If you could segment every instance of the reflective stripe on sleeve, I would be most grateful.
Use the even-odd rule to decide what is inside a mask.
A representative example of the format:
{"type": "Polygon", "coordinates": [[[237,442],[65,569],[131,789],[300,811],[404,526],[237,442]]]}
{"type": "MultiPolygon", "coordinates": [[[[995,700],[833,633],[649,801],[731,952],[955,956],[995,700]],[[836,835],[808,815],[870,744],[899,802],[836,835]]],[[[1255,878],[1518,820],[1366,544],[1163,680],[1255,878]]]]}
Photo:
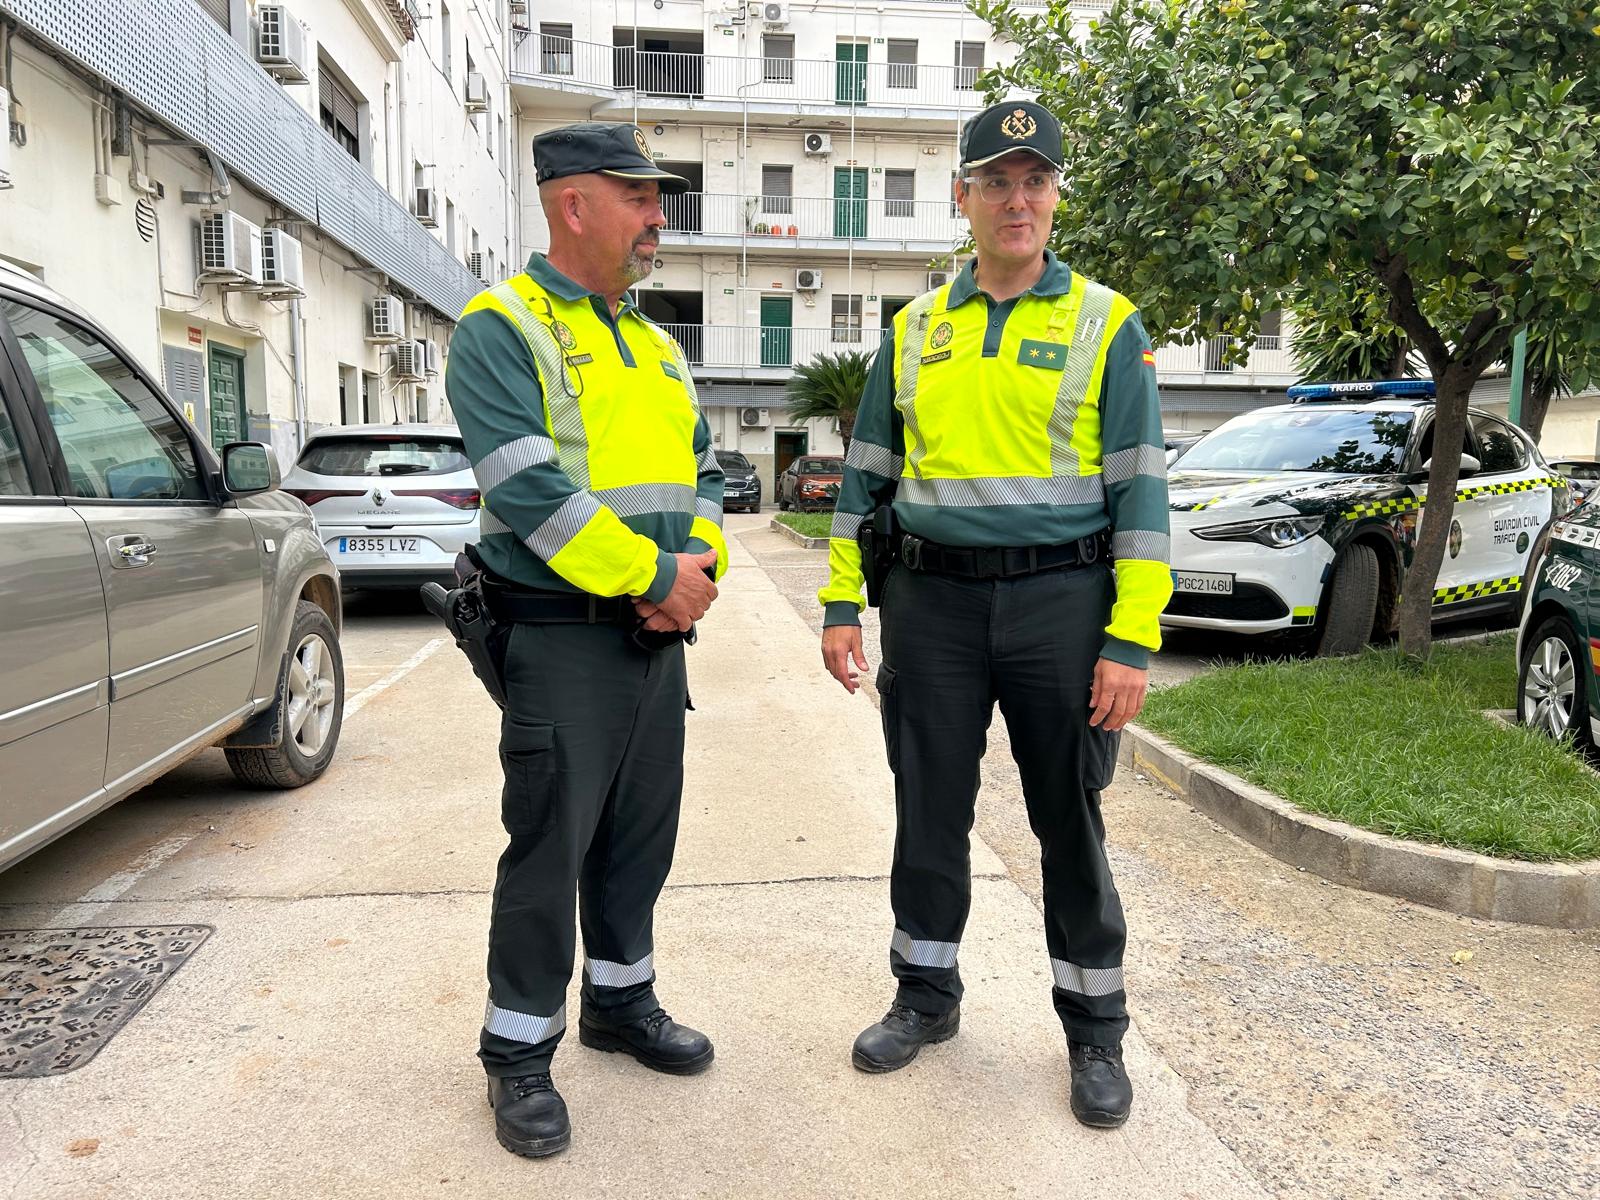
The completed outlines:
{"type": "Polygon", "coordinates": [[[1166,563],[1170,562],[1170,535],[1151,531],[1134,530],[1123,532],[1114,532],[1112,536],[1112,558],[1117,559],[1135,559],[1166,563]]]}
{"type": "Polygon", "coordinates": [[[1089,968],[1053,957],[1051,961],[1055,987],[1061,990],[1092,997],[1111,995],[1124,989],[1123,969],[1119,966],[1108,968],[1089,968]]]}
{"type": "Polygon", "coordinates": [[[723,508],[721,504],[705,498],[697,498],[695,505],[695,514],[721,527],[723,520],[723,508]]]}
{"type": "Polygon", "coordinates": [[[556,457],[556,445],[551,439],[538,435],[528,435],[507,443],[495,449],[472,467],[482,493],[487,494],[516,474],[533,466],[553,461],[556,457]]]}
{"type": "Polygon", "coordinates": [[[833,516],[829,534],[830,538],[840,538],[854,541],[861,526],[867,518],[863,515],[840,511],[836,509],[833,516]]]}
{"type": "Polygon", "coordinates": [[[846,461],[847,466],[888,479],[898,479],[903,471],[904,458],[888,449],[853,437],[846,461]]]}
{"type": "Polygon", "coordinates": [[[947,969],[956,966],[959,943],[912,939],[906,932],[897,928],[891,941],[891,952],[898,955],[908,964],[927,967],[947,969]]]}
{"type": "Polygon", "coordinates": [[[620,988],[648,982],[654,978],[653,953],[632,964],[588,959],[585,965],[590,982],[597,988],[620,988]]]}
{"type": "Polygon", "coordinates": [[[979,507],[1029,504],[1064,505],[1104,503],[1104,490],[1101,475],[1080,476],[1070,475],[1046,478],[1020,476],[1012,477],[953,479],[924,479],[906,478],[901,480],[897,498],[908,503],[954,507],[979,507]]]}
{"type": "Polygon", "coordinates": [[[544,523],[524,540],[529,549],[547,562],[565,547],[601,509],[599,501],[588,492],[578,492],[569,497],[544,523]]]}
{"type": "Polygon", "coordinates": [[[1103,459],[1103,471],[1106,484],[1113,484],[1127,481],[1139,475],[1161,478],[1166,478],[1165,452],[1163,448],[1149,445],[1139,445],[1127,449],[1115,451],[1105,455],[1103,459]]]}
{"type": "Polygon", "coordinates": [[[551,1016],[542,1016],[527,1014],[497,1007],[491,999],[487,1002],[484,1020],[484,1029],[498,1036],[527,1044],[539,1043],[564,1030],[566,1026],[566,1013],[564,1004],[551,1016]]]}

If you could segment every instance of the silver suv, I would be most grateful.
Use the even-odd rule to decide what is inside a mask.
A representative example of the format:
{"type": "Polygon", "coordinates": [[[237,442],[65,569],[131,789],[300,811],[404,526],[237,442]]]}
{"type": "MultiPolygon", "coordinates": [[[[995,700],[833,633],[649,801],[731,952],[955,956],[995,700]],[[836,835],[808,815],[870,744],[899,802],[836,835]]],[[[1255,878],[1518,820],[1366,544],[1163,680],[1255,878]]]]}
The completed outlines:
{"type": "Polygon", "coordinates": [[[269,447],[248,441],[224,445],[219,461],[137,363],[87,316],[28,276],[0,264],[0,869],[45,844],[209,745],[221,744],[236,775],[252,785],[294,788],[324,772],[337,747],[343,698],[338,577],[301,502],[277,491],[279,469],[269,447]]]}

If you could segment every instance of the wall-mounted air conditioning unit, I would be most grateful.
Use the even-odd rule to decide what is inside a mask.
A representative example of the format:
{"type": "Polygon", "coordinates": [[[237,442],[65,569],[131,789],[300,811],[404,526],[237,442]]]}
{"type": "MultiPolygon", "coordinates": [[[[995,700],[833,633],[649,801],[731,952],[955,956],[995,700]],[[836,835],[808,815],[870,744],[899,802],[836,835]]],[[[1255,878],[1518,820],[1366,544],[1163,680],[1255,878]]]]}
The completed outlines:
{"type": "Polygon", "coordinates": [[[259,227],[234,212],[218,212],[204,216],[201,227],[201,272],[210,282],[229,281],[252,284],[261,284],[262,233],[259,227]]]}
{"type": "Polygon", "coordinates": [[[807,156],[819,157],[831,155],[832,151],[832,134],[820,132],[811,132],[804,135],[804,151],[807,156]]]}
{"type": "Polygon", "coordinates": [[[281,229],[269,228],[262,232],[262,272],[263,294],[278,298],[305,296],[301,242],[281,229]]]}
{"type": "Polygon", "coordinates": [[[789,5],[779,0],[763,0],[756,6],[764,25],[770,28],[781,28],[787,26],[789,18],[789,5]]]}
{"type": "Polygon", "coordinates": [[[770,424],[770,409],[754,407],[742,407],[740,411],[740,425],[744,428],[756,428],[765,427],[770,424]]]}
{"type": "Polygon", "coordinates": [[[424,382],[426,378],[420,343],[409,340],[395,343],[391,355],[391,360],[396,382],[424,382]]]}
{"type": "Polygon", "coordinates": [[[404,336],[404,306],[397,297],[390,295],[380,295],[373,300],[369,313],[368,341],[379,343],[398,343],[404,336]]]}
{"type": "Polygon", "coordinates": [[[935,270],[927,272],[927,290],[933,290],[943,287],[951,282],[954,273],[947,270],[935,270]]]}
{"type": "Polygon", "coordinates": [[[311,42],[305,29],[284,4],[260,4],[257,9],[257,34],[256,59],[272,76],[284,82],[304,83],[310,80],[309,66],[311,59],[308,49],[311,42]]]}
{"type": "Polygon", "coordinates": [[[796,272],[796,279],[795,286],[796,290],[806,292],[820,290],[823,279],[822,270],[815,268],[798,268],[796,272]]]}
{"type": "Polygon", "coordinates": [[[468,72],[466,80],[466,89],[464,99],[464,110],[469,113],[487,113],[490,106],[488,86],[484,76],[479,72],[468,72]]]}
{"type": "Polygon", "coordinates": [[[481,282],[486,283],[485,269],[486,255],[482,252],[474,251],[466,254],[466,264],[468,271],[481,282]]]}
{"type": "Polygon", "coordinates": [[[419,339],[418,343],[422,348],[422,360],[425,371],[429,376],[435,376],[439,374],[441,369],[441,359],[440,346],[437,340],[431,338],[419,339]]]}
{"type": "Polygon", "coordinates": [[[433,187],[417,187],[414,192],[412,210],[420,224],[429,227],[437,227],[439,223],[437,207],[437,194],[433,187]]]}

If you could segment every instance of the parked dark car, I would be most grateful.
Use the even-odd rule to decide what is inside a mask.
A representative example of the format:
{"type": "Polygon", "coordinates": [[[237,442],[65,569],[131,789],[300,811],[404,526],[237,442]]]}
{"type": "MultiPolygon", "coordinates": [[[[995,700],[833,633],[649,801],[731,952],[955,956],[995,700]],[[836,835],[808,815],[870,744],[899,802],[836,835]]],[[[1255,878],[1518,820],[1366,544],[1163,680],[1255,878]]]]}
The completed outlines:
{"type": "Polygon", "coordinates": [[[1585,504],[1559,517],[1528,571],[1518,635],[1518,720],[1529,729],[1556,739],[1569,738],[1580,747],[1593,748],[1600,731],[1600,606],[1595,582],[1600,579],[1600,506],[1585,504]]]}
{"type": "Polygon", "coordinates": [[[1592,459],[1564,459],[1551,461],[1550,466],[1568,481],[1576,502],[1586,502],[1600,486],[1600,461],[1592,459]]]}
{"type": "Polygon", "coordinates": [[[844,461],[842,457],[803,456],[795,460],[778,479],[777,499],[780,510],[815,511],[831,511],[835,506],[843,477],[844,461]]]}
{"type": "Polygon", "coordinates": [[[759,512],[762,501],[762,491],[759,477],[755,468],[743,454],[736,451],[717,450],[715,454],[718,463],[724,473],[725,483],[723,507],[725,511],[759,512]]]}

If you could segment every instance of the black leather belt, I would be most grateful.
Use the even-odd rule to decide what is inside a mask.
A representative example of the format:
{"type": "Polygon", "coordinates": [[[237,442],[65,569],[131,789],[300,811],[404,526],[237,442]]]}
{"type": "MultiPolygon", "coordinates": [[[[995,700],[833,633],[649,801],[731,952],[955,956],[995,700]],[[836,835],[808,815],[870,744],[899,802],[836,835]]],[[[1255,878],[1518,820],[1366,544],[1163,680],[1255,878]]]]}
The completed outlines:
{"type": "Polygon", "coordinates": [[[1015,578],[1052,570],[1060,570],[1086,566],[1109,559],[1109,537],[1106,530],[1065,544],[1040,546],[983,548],[948,546],[907,534],[902,537],[898,561],[910,570],[979,579],[1015,578]]]}
{"type": "Polygon", "coordinates": [[[603,624],[632,625],[637,619],[636,611],[629,597],[609,597],[514,587],[485,577],[484,594],[491,613],[498,620],[511,623],[546,624],[603,624]]]}

